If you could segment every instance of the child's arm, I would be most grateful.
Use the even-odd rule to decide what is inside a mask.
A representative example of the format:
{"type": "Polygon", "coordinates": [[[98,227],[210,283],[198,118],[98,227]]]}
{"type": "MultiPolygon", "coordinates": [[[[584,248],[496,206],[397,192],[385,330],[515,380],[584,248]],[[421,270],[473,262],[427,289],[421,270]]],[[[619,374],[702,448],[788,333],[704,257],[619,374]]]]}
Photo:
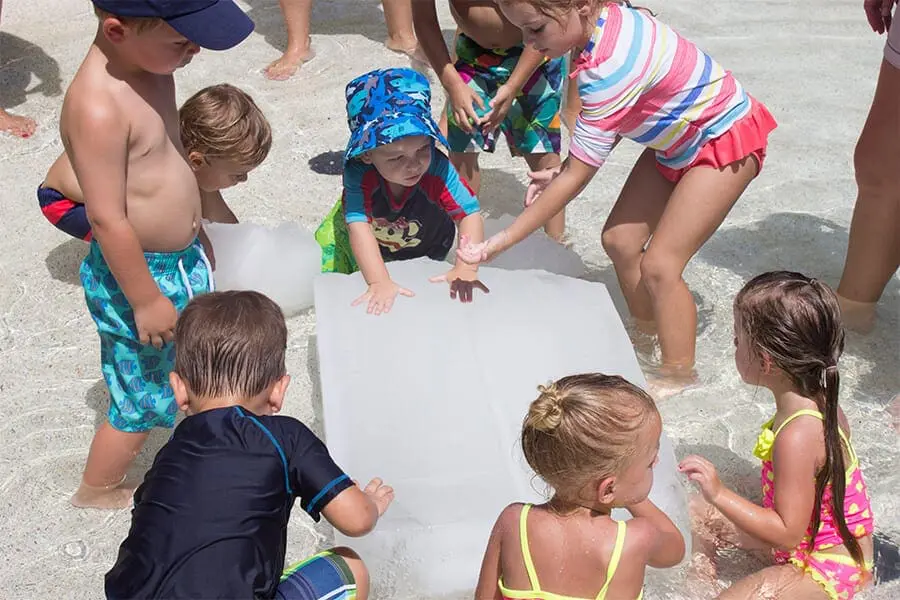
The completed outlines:
{"type": "Polygon", "coordinates": [[[522,88],[528,81],[534,72],[544,61],[546,57],[531,46],[527,44],[521,54],[514,69],[506,83],[500,86],[489,103],[491,110],[482,118],[486,130],[495,130],[500,126],[510,110],[512,103],[522,88]]]}
{"type": "Polygon", "coordinates": [[[140,242],[126,214],[126,179],[128,155],[129,124],[110,100],[94,95],[89,102],[74,103],[64,110],[61,127],[63,142],[82,191],[94,238],[99,244],[111,272],[132,308],[140,342],[160,347],[173,339],[177,312],[173,304],[163,295],[149,271],[140,242]]]}
{"type": "Polygon", "coordinates": [[[354,256],[368,286],[367,292],[352,302],[353,307],[367,301],[367,313],[378,315],[389,312],[398,294],[408,297],[414,297],[413,292],[396,284],[390,277],[381,254],[377,240],[368,221],[349,222],[348,227],[350,242],[354,256]]]}
{"type": "Polygon", "coordinates": [[[236,224],[239,222],[237,218],[225,201],[220,191],[209,192],[201,190],[201,205],[202,217],[210,222],[221,223],[236,224]]]}
{"type": "Polygon", "coordinates": [[[356,485],[347,488],[341,492],[322,509],[322,515],[337,529],[342,533],[350,537],[360,537],[371,532],[394,498],[394,493],[392,488],[383,484],[382,479],[374,478],[363,491],[356,485]]]}
{"type": "Polygon", "coordinates": [[[804,539],[814,505],[816,465],[815,456],[809,450],[809,442],[796,429],[787,428],[778,435],[774,451],[775,479],[778,483],[775,493],[775,509],[766,509],[742,497],[722,484],[713,465],[703,457],[689,456],[680,463],[679,469],[699,485],[706,500],[743,531],[768,544],[785,549],[794,548],[804,539]]]}
{"type": "Polygon", "coordinates": [[[475,593],[475,600],[502,600],[503,597],[499,588],[499,580],[502,574],[501,561],[501,543],[504,532],[511,528],[518,528],[518,520],[521,509],[521,504],[513,504],[505,508],[498,518],[490,534],[487,547],[485,552],[475,593]]]}
{"type": "Polygon", "coordinates": [[[593,167],[570,155],[563,164],[560,172],[533,203],[522,212],[508,228],[493,236],[482,244],[458,248],[458,255],[463,261],[473,264],[483,262],[523,240],[553,217],[581,192],[600,167],[593,167]]]}
{"type": "Polygon", "coordinates": [[[431,65],[448,94],[456,123],[465,133],[473,133],[474,127],[482,122],[473,105],[477,104],[483,111],[484,104],[479,95],[462,80],[454,65],[442,34],[436,11],[435,0],[413,0],[412,5],[413,24],[417,38],[431,65]]]}
{"type": "Polygon", "coordinates": [[[648,499],[641,502],[627,507],[634,517],[632,521],[628,523],[628,532],[643,542],[641,545],[647,549],[647,564],[656,568],[668,568],[677,565],[684,558],[685,550],[685,544],[682,534],[668,517],[648,499]]]}

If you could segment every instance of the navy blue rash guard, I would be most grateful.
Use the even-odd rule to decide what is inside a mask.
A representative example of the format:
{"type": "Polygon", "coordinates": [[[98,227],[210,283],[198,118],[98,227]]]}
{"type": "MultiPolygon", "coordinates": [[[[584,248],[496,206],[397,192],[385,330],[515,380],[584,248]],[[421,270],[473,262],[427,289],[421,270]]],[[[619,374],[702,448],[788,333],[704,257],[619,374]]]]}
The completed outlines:
{"type": "Polygon", "coordinates": [[[322,508],[353,483],[333,461],[323,443],[301,421],[285,416],[256,416],[238,406],[206,411],[186,418],[176,429],[170,441],[160,450],[142,485],[136,490],[130,532],[120,547],[117,562],[105,577],[105,591],[109,599],[162,598],[244,599],[273,598],[285,563],[287,527],[294,500],[299,497],[303,509],[318,522],[322,508]]]}

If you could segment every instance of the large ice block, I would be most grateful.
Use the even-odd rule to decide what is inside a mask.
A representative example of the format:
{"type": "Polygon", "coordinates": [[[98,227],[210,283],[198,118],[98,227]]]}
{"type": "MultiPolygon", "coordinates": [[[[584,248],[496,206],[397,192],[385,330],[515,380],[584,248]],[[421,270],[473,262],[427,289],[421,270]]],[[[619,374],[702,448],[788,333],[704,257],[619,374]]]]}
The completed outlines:
{"type": "Polygon", "coordinates": [[[215,278],[216,288],[220,290],[254,290],[265,294],[278,303],[286,315],[291,316],[313,305],[313,280],[321,272],[321,250],[312,233],[303,229],[297,223],[283,223],[275,229],[252,223],[231,224],[205,223],[204,227],[211,241],[216,259],[215,278]]]}
{"type": "MultiPolygon", "coordinates": [[[[446,268],[445,264],[424,259],[388,265],[394,280],[417,293],[414,298],[399,297],[391,313],[376,317],[349,303],[366,288],[361,276],[323,275],[315,283],[317,335],[326,443],[339,464],[360,483],[378,475],[396,489],[396,500],[371,535],[358,539],[337,538],[358,551],[370,566],[378,598],[416,598],[461,597],[474,587],[490,529],[501,509],[512,501],[543,501],[545,488],[525,463],[518,441],[521,423],[539,385],[568,374],[596,371],[621,375],[638,384],[645,384],[624,328],[603,285],[537,271],[481,269],[482,278],[492,290],[466,306],[449,299],[446,284],[431,284],[426,280],[446,268]]],[[[684,489],[677,474],[671,443],[664,433],[651,498],[674,519],[684,534],[689,531],[684,489]]],[[[615,518],[629,518],[627,511],[616,511],[615,518]]]]}

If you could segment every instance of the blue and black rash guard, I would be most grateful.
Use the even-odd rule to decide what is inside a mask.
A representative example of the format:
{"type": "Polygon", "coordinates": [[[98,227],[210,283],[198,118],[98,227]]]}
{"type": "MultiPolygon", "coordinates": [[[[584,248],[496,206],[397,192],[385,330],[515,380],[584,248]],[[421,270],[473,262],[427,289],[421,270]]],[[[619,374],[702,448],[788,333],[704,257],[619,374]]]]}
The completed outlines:
{"type": "Polygon", "coordinates": [[[287,527],[294,500],[299,498],[302,508],[318,522],[321,510],[336,496],[354,483],[333,461],[323,443],[302,422],[286,416],[257,416],[237,406],[206,411],[189,417],[177,427],[170,441],[162,448],[135,495],[130,532],[119,550],[117,561],[104,580],[108,599],[156,598],[273,598],[285,563],[287,527]]]}

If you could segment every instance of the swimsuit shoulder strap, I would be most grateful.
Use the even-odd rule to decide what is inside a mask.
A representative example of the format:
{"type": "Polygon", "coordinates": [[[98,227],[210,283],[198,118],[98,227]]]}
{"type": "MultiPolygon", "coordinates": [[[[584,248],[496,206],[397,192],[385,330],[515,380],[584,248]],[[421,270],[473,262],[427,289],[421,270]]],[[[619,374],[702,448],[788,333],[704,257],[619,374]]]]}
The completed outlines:
{"type": "MultiPolygon", "coordinates": [[[[778,428],[775,432],[775,436],[789,423],[796,418],[802,416],[812,416],[824,421],[824,417],[821,412],[809,409],[802,409],[789,416],[778,428]]],[[[856,456],[849,439],[849,438],[839,426],[838,428],[838,432],[849,453],[851,462],[857,461],[856,456]]]]}
{"type": "Polygon", "coordinates": [[[824,421],[823,415],[818,411],[807,409],[801,409],[787,417],[781,425],[774,431],[774,435],[777,437],[781,430],[796,418],[803,416],[812,416],[824,421]]]}
{"type": "Polygon", "coordinates": [[[537,592],[541,591],[537,575],[530,552],[527,531],[527,517],[532,505],[526,503],[522,508],[520,515],[519,531],[520,535],[521,550],[532,591],[537,592]]]}
{"type": "Polygon", "coordinates": [[[625,535],[627,527],[625,521],[617,521],[617,529],[616,538],[613,551],[610,558],[606,575],[606,580],[602,588],[598,594],[595,600],[604,600],[609,586],[614,575],[621,557],[625,539],[625,535]]]}

